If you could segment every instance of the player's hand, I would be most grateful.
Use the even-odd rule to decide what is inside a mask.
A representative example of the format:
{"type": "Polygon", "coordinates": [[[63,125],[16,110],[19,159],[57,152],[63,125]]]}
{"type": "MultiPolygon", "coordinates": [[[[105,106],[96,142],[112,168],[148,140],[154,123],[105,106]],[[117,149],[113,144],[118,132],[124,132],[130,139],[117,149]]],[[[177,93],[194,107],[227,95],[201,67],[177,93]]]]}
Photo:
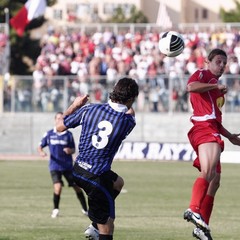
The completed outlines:
{"type": "Polygon", "coordinates": [[[132,107],[129,109],[128,110],[126,113],[127,114],[131,114],[129,115],[135,116],[135,112],[133,108],[132,107]]]}
{"type": "Polygon", "coordinates": [[[72,104],[77,108],[81,107],[87,103],[89,99],[89,95],[86,95],[82,96],[76,97],[72,104]]]}
{"type": "MultiPolygon", "coordinates": [[[[75,111],[83,106],[87,103],[89,99],[89,95],[86,95],[82,96],[76,97],[72,104],[71,104],[63,115],[63,119],[66,116],[70,115],[75,112],[75,111]]],[[[60,122],[57,126],[56,125],[57,131],[61,132],[66,130],[68,128],[64,125],[63,120],[61,124],[60,122]]]]}
{"type": "Polygon", "coordinates": [[[218,88],[221,92],[222,94],[226,94],[228,91],[228,87],[227,86],[222,84],[218,84],[218,88]]]}
{"type": "Polygon", "coordinates": [[[232,134],[232,135],[229,139],[230,142],[235,145],[239,145],[240,147],[240,137],[239,139],[240,134],[232,134]]]}
{"type": "Polygon", "coordinates": [[[43,151],[39,153],[41,157],[46,157],[48,155],[43,151]]]}
{"type": "Polygon", "coordinates": [[[67,154],[69,155],[73,153],[73,149],[71,148],[64,148],[63,151],[67,154]]]}

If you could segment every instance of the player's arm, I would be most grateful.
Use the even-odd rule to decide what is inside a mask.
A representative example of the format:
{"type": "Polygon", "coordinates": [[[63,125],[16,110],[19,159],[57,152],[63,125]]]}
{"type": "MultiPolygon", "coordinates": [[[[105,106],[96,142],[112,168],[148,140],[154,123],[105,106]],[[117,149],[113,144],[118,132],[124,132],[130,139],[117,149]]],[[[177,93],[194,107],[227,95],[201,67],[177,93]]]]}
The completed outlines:
{"type": "Polygon", "coordinates": [[[71,132],[67,133],[69,134],[68,146],[64,148],[63,149],[63,150],[66,154],[70,155],[75,153],[75,142],[73,136],[71,132]]]}
{"type": "Polygon", "coordinates": [[[129,115],[135,116],[135,112],[133,108],[131,108],[133,107],[129,108],[127,112],[125,113],[127,114],[131,114],[129,115]]]}
{"type": "Polygon", "coordinates": [[[221,127],[220,131],[221,135],[222,135],[228,139],[231,143],[235,145],[239,145],[240,147],[240,137],[239,139],[240,134],[234,134],[230,133],[227,129],[222,126],[221,127]]]}
{"type": "Polygon", "coordinates": [[[216,89],[220,90],[223,94],[227,93],[227,89],[228,90],[226,85],[220,84],[214,84],[204,83],[197,81],[193,81],[195,82],[191,82],[187,85],[187,89],[186,89],[188,92],[192,92],[201,93],[216,89]]]}
{"type": "Polygon", "coordinates": [[[47,156],[46,151],[45,153],[41,145],[39,145],[37,149],[40,156],[43,157],[47,156]]]}
{"type": "Polygon", "coordinates": [[[75,148],[71,148],[67,147],[69,148],[64,148],[63,150],[66,154],[70,155],[75,153],[75,148]]]}
{"type": "MultiPolygon", "coordinates": [[[[89,95],[84,95],[83,97],[79,97],[75,98],[75,100],[73,102],[63,114],[63,119],[66,116],[68,116],[72,114],[78,109],[85,105],[88,101],[89,99],[89,95]]],[[[56,128],[58,132],[62,132],[66,130],[67,128],[64,124],[63,120],[61,121],[59,121],[59,122],[56,127],[56,128]]]]}

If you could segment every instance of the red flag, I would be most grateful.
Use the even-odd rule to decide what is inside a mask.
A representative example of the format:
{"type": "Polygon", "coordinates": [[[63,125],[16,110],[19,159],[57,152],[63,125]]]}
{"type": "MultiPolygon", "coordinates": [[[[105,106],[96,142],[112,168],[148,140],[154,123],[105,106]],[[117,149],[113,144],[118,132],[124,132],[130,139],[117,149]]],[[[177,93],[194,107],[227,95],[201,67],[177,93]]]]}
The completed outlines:
{"type": "Polygon", "coordinates": [[[22,36],[24,32],[26,27],[32,19],[36,18],[40,16],[44,15],[44,14],[46,7],[46,0],[28,0],[24,5],[18,12],[15,16],[10,19],[10,23],[11,25],[16,31],[19,36],[22,36]]]}

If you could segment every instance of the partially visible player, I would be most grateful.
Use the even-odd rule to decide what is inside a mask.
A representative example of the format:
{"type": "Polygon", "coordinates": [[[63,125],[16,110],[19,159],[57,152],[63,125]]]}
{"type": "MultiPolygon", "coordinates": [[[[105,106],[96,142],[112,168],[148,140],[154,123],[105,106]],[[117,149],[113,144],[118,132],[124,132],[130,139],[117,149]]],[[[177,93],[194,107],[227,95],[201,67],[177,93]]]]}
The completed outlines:
{"type": "Polygon", "coordinates": [[[191,120],[194,126],[190,130],[188,134],[189,140],[197,155],[197,157],[193,164],[201,172],[193,184],[191,200],[189,207],[184,213],[184,219],[197,225],[193,232],[193,236],[198,239],[211,240],[212,238],[210,233],[209,222],[213,207],[214,198],[220,184],[221,167],[220,160],[221,153],[224,149],[224,143],[221,137],[221,135],[225,137],[233,144],[240,145],[240,141],[239,134],[231,134],[222,124],[222,115],[221,108],[224,103],[224,96],[227,92],[227,87],[219,82],[219,78],[224,72],[227,62],[227,56],[224,50],[218,49],[214,49],[209,53],[207,61],[208,69],[204,70],[197,70],[189,79],[187,86],[187,90],[190,94],[190,99],[193,109],[193,113],[191,120]]]}
{"type": "Polygon", "coordinates": [[[64,176],[67,181],[69,186],[73,187],[80,202],[82,207],[82,212],[87,216],[87,207],[85,197],[83,192],[74,182],[72,172],[73,164],[73,160],[72,155],[75,151],[75,144],[73,136],[70,131],[59,132],[55,129],[57,124],[62,121],[63,116],[63,112],[58,112],[55,116],[55,127],[47,132],[43,137],[38,147],[38,151],[40,156],[44,157],[48,154],[42,149],[47,146],[49,147],[50,153],[49,168],[53,184],[54,190],[53,199],[53,203],[54,207],[51,216],[52,218],[56,218],[59,214],[59,206],[63,183],[62,177],[64,176]]]}
{"type": "Polygon", "coordinates": [[[68,128],[74,128],[82,124],[81,134],[79,144],[79,154],[76,159],[73,174],[76,183],[84,189],[88,196],[89,209],[88,216],[93,223],[97,224],[98,230],[91,225],[85,233],[89,239],[98,240],[112,240],[114,231],[115,207],[115,199],[120,192],[124,184],[123,178],[111,170],[112,161],[122,142],[135,126],[134,109],[133,111],[132,106],[139,92],[137,83],[132,78],[122,78],[117,83],[110,94],[110,99],[108,103],[98,104],[86,104],[89,96],[77,97],[64,114],[64,122],[57,127],[57,131],[64,131],[68,128]]]}

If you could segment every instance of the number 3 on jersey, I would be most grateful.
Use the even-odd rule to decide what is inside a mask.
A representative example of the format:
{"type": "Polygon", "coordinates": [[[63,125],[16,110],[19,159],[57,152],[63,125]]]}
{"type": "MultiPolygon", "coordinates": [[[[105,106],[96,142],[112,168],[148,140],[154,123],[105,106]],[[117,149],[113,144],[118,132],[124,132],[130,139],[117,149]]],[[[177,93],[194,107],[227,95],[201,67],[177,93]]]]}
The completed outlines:
{"type": "Polygon", "coordinates": [[[108,143],[109,139],[109,135],[110,135],[113,129],[112,124],[108,121],[100,121],[98,125],[99,131],[97,135],[93,135],[92,138],[92,144],[95,148],[100,149],[104,148],[108,143]]]}

